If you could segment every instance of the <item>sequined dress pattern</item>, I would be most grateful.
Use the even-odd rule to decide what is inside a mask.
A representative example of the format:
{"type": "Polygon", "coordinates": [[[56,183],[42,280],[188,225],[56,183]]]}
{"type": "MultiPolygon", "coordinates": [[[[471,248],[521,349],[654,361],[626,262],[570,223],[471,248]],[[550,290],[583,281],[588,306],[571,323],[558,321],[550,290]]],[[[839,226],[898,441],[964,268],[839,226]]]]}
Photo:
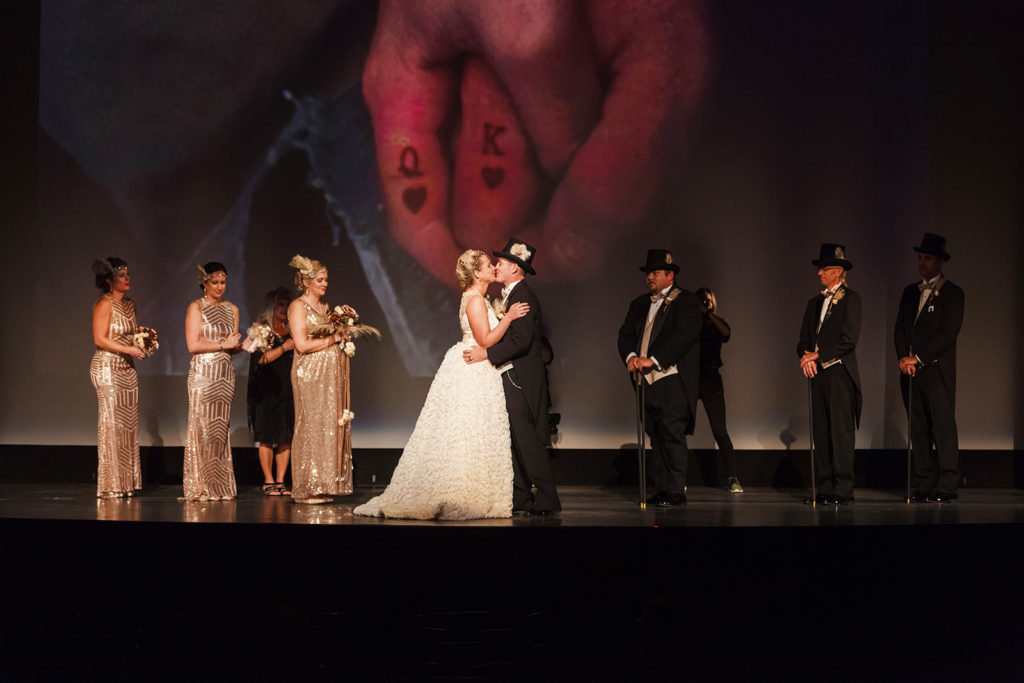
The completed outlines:
{"type": "MultiPolygon", "coordinates": [[[[97,442],[98,452],[97,497],[119,497],[142,489],[138,436],[138,380],[132,357],[97,348],[90,363],[90,379],[97,392],[98,404],[98,427],[97,442]]],[[[132,336],[136,330],[135,303],[126,296],[120,302],[108,294],[104,296],[112,304],[109,337],[119,344],[132,345],[132,336]]]]}
{"type": "MultiPolygon", "coordinates": [[[[466,313],[467,302],[480,293],[470,290],[463,295],[460,307],[461,340],[448,350],[432,382],[423,407],[387,489],[380,495],[355,509],[353,514],[394,518],[456,520],[511,517],[513,476],[510,431],[501,376],[489,362],[466,364],[461,353],[475,343],[466,313]]],[[[488,306],[491,329],[499,323],[488,306]]]]}
{"type": "MultiPolygon", "coordinates": [[[[333,344],[325,349],[309,353],[294,352],[291,374],[295,412],[295,427],[292,442],[292,495],[296,501],[330,494],[347,495],[353,492],[353,475],[351,445],[351,423],[339,424],[344,412],[350,408],[349,359],[338,344],[333,344]]],[[[307,330],[330,324],[328,316],[318,312],[303,301],[306,312],[307,330]]]]}
{"type": "MultiPolygon", "coordinates": [[[[184,499],[192,501],[233,498],[236,494],[229,433],[231,406],[234,392],[235,376],[231,355],[226,350],[193,354],[187,382],[189,404],[183,475],[184,499]]],[[[202,319],[200,337],[202,341],[218,342],[234,333],[233,306],[227,300],[217,305],[210,304],[204,297],[198,300],[202,319]]]]}

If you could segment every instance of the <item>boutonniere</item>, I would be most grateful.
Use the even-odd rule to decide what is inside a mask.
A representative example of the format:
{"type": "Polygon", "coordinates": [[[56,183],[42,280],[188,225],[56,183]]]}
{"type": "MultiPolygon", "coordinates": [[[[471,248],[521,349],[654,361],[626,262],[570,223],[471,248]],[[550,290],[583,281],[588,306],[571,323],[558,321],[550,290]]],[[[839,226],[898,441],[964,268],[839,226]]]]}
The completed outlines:
{"type": "Polygon", "coordinates": [[[834,305],[840,301],[844,298],[846,293],[846,288],[840,287],[834,294],[832,298],[832,304],[834,305]]]}
{"type": "Polygon", "coordinates": [[[932,303],[936,299],[939,294],[940,287],[934,287],[931,291],[928,298],[928,303],[932,303]]]}
{"type": "Polygon", "coordinates": [[[676,300],[682,291],[681,289],[676,288],[671,291],[665,298],[664,302],[661,308],[658,313],[658,315],[662,315],[666,313],[671,304],[676,300]]]}

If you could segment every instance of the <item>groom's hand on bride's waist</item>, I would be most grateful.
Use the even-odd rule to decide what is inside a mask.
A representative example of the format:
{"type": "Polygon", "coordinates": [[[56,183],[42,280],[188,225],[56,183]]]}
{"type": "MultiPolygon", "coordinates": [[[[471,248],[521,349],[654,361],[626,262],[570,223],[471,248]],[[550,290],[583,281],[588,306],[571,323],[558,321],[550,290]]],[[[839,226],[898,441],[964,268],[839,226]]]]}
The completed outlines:
{"type": "Polygon", "coordinates": [[[473,363],[487,360],[487,354],[486,350],[478,346],[473,346],[463,351],[463,357],[466,363],[473,363]]]}

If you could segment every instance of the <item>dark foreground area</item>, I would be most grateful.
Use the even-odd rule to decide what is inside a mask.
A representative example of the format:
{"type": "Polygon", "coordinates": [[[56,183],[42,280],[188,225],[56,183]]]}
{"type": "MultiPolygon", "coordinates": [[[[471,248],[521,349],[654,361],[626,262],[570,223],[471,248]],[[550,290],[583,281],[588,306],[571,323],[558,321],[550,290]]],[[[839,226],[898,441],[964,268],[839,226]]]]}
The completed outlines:
{"type": "Polygon", "coordinates": [[[87,484],[59,485],[3,485],[0,489],[0,544],[3,590],[2,678],[9,680],[711,680],[990,680],[1024,673],[1021,650],[1024,493],[1016,490],[965,490],[959,503],[946,506],[906,506],[897,492],[860,491],[855,506],[815,511],[796,502],[802,492],[757,489],[736,497],[715,489],[692,489],[687,509],[638,511],[631,490],[569,486],[560,517],[454,523],[365,520],[351,517],[351,507],[373,494],[367,489],[332,505],[308,509],[246,490],[234,503],[182,504],[170,486],[129,501],[95,501],[87,484]]]}

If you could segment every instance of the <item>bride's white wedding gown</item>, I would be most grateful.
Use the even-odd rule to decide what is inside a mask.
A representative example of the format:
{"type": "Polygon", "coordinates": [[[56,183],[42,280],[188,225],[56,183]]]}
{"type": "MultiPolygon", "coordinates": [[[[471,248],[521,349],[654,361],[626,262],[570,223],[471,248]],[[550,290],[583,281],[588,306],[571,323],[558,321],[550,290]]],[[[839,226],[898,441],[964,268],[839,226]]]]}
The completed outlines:
{"type": "MultiPolygon", "coordinates": [[[[511,517],[513,478],[510,433],[501,376],[489,362],[466,364],[461,353],[475,343],[466,313],[467,302],[479,293],[472,289],[463,294],[460,307],[461,340],[448,350],[432,382],[425,403],[385,492],[353,510],[356,515],[393,518],[456,520],[511,517]]],[[[489,327],[495,327],[498,321],[488,305],[489,327]]]]}

